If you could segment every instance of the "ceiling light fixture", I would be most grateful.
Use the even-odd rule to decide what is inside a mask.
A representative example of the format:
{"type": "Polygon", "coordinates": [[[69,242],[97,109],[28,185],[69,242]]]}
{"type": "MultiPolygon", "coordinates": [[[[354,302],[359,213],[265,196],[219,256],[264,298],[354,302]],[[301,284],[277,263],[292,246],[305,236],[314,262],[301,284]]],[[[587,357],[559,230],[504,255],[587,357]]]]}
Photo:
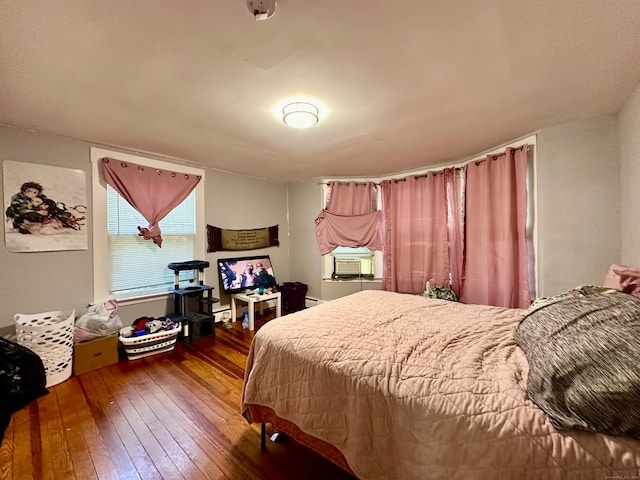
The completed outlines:
{"type": "Polygon", "coordinates": [[[319,122],[318,112],[319,114],[318,107],[308,102],[298,102],[290,103],[284,106],[282,110],[283,117],[282,118],[285,124],[291,127],[301,129],[313,127],[319,122]]]}
{"type": "Polygon", "coordinates": [[[275,10],[276,4],[276,0],[246,0],[246,3],[249,10],[254,16],[257,21],[265,20],[271,17],[275,10]]]}

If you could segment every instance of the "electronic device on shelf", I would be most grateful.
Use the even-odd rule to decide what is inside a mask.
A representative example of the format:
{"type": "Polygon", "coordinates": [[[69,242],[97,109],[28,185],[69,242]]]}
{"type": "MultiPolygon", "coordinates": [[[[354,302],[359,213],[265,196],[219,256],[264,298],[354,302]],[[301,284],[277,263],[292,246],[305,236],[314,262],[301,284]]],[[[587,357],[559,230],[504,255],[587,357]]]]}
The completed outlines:
{"type": "Polygon", "coordinates": [[[259,287],[268,288],[276,286],[276,280],[272,264],[269,255],[260,255],[258,256],[248,256],[229,258],[222,258],[217,261],[221,287],[222,291],[229,295],[259,289],[259,287]]]}

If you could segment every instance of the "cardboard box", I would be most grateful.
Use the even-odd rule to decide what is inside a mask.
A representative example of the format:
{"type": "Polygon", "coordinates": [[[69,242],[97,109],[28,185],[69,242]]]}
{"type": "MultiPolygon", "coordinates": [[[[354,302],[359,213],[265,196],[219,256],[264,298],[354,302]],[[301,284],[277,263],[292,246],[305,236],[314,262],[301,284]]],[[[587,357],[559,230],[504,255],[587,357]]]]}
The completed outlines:
{"type": "Polygon", "coordinates": [[[107,336],[84,342],[74,344],[74,374],[79,375],[107,366],[112,365],[118,362],[118,334],[107,336]]]}

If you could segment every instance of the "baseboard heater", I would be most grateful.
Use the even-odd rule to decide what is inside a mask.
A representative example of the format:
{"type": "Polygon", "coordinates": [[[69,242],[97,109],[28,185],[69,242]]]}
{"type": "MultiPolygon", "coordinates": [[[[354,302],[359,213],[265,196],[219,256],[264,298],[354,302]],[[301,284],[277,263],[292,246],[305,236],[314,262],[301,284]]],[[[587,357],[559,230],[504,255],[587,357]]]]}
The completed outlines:
{"type": "Polygon", "coordinates": [[[325,303],[325,300],[317,299],[319,298],[309,297],[305,297],[305,307],[308,308],[318,305],[322,303],[325,303]]]}

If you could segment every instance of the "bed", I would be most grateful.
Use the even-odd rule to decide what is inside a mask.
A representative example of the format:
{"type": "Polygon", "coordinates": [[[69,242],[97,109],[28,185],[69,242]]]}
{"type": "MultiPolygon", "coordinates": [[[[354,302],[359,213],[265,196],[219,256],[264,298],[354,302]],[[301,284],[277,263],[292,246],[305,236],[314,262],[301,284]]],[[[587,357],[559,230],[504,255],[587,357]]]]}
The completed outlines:
{"type": "MultiPolygon", "coordinates": [[[[268,322],[255,335],[248,358],[240,410],[249,423],[268,423],[317,451],[361,479],[587,479],[640,478],[640,441],[629,425],[598,425],[599,431],[590,431],[589,425],[566,426],[550,406],[549,414],[531,400],[530,365],[535,365],[537,381],[542,385],[541,405],[548,396],[548,382],[540,364],[546,358],[559,358],[563,366],[553,365],[551,374],[570,379],[593,371],[583,365],[572,371],[576,363],[564,351],[551,354],[543,349],[558,342],[548,341],[549,325],[529,311],[459,303],[382,291],[363,291],[268,322]],[[564,367],[564,377],[557,372],[564,367]]],[[[625,419],[640,409],[639,385],[625,377],[624,382],[631,382],[629,411],[615,405],[625,419]]],[[[574,336],[590,328],[573,320],[554,329],[574,336]]],[[[545,316],[558,317],[554,309],[566,308],[564,298],[537,307],[545,316]]],[[[639,314],[623,325],[634,330],[640,315],[640,299],[619,292],[639,314]]],[[[575,355],[581,356],[582,345],[575,349],[575,355]]],[[[586,396],[594,394],[586,387],[586,396]]],[[[628,328],[622,336],[630,337],[628,328]]]]}

